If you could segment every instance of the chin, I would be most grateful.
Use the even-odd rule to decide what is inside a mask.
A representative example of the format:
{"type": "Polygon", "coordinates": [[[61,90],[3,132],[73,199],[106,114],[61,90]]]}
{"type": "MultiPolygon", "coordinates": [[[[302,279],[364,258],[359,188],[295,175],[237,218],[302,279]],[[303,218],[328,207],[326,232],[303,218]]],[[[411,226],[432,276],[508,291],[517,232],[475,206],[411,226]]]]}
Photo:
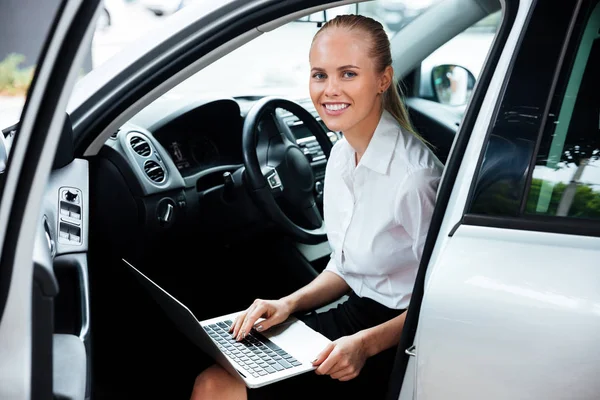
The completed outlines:
{"type": "Polygon", "coordinates": [[[322,118],[322,120],[325,124],[329,130],[339,132],[344,131],[345,125],[346,124],[340,123],[342,121],[336,121],[335,119],[329,118],[322,118]]]}

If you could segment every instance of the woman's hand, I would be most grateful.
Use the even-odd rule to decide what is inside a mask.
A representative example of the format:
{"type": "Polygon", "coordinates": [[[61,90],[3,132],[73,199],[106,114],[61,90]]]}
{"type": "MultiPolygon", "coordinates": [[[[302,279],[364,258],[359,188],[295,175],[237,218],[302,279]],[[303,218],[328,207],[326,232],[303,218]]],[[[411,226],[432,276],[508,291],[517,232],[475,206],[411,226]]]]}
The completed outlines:
{"type": "Polygon", "coordinates": [[[318,366],[315,372],[320,375],[329,375],[334,379],[341,381],[348,381],[358,376],[364,365],[368,357],[360,332],[353,335],[341,337],[327,346],[319,355],[313,363],[314,366],[318,366]]]}
{"type": "Polygon", "coordinates": [[[248,309],[238,315],[231,326],[229,331],[236,340],[242,340],[253,328],[260,332],[265,330],[286,320],[292,312],[287,302],[280,300],[268,300],[256,299],[248,309]],[[265,319],[255,326],[255,323],[261,318],[265,319]]]}

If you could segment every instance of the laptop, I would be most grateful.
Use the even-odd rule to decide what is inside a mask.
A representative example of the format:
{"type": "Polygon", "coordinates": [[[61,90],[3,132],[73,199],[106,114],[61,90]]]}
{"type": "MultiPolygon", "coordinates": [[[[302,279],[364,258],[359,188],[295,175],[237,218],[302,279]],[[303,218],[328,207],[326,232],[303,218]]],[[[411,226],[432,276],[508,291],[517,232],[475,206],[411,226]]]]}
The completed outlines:
{"type": "Polygon", "coordinates": [[[122,259],[142,284],[150,293],[176,325],[186,336],[232,375],[238,377],[250,388],[256,388],[316,369],[311,363],[331,341],[323,335],[309,327],[302,321],[292,316],[282,323],[260,333],[254,330],[242,340],[238,342],[231,338],[229,327],[240,311],[200,321],[194,315],[191,310],[145,275],[126,260],[122,259]]]}

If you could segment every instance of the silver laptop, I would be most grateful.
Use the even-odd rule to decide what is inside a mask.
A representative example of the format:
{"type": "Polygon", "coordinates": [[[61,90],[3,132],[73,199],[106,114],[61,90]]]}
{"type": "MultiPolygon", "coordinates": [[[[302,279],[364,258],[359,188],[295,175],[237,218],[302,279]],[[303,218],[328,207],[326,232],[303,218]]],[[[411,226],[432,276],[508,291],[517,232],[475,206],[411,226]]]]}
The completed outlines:
{"type": "Polygon", "coordinates": [[[312,362],[331,341],[296,318],[292,317],[280,324],[260,333],[253,330],[246,338],[238,342],[231,338],[228,327],[241,311],[201,321],[196,318],[191,310],[141,272],[125,259],[123,259],[138,279],[149,291],[154,298],[182,332],[195,344],[233,375],[239,377],[250,388],[256,388],[313,370],[312,362]]]}

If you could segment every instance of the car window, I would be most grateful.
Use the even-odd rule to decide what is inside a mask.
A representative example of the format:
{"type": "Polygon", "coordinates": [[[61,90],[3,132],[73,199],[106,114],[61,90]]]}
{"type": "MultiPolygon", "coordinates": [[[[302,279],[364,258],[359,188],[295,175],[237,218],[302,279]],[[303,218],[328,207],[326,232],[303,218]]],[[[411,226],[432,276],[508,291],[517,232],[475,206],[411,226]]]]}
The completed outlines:
{"type": "Polygon", "coordinates": [[[2,0],[0,10],[0,75],[0,132],[0,175],[5,171],[9,153],[16,133],[16,123],[20,118],[33,77],[36,65],[40,57],[44,42],[49,32],[50,26],[61,2],[57,0],[50,0],[42,2],[31,0],[2,0]],[[36,20],[36,24],[31,24],[32,19],[36,20]]]}
{"type": "MultiPolygon", "coordinates": [[[[488,53],[501,21],[501,9],[476,23],[459,34],[441,46],[421,62],[420,80],[417,92],[420,98],[434,101],[451,106],[461,115],[462,115],[471,96],[474,83],[479,77],[488,53]],[[459,71],[472,74],[473,82],[468,85],[468,92],[463,96],[459,96],[461,101],[453,101],[449,98],[440,98],[434,87],[432,77],[434,67],[443,65],[459,66],[463,68],[454,68],[454,72],[459,71]]],[[[444,70],[444,75],[449,71],[444,70]]]]}
{"type": "Polygon", "coordinates": [[[176,95],[194,93],[201,89],[203,93],[227,93],[232,96],[246,96],[283,93],[292,97],[308,97],[308,86],[309,68],[308,55],[312,39],[320,26],[315,21],[332,18],[339,14],[359,14],[369,16],[381,22],[390,38],[422,13],[436,4],[439,0],[415,1],[399,0],[401,1],[375,0],[331,8],[323,12],[317,13],[286,24],[272,31],[267,32],[216,61],[171,90],[169,95],[176,95]],[[235,85],[230,84],[235,80],[235,85]]]}
{"type": "Polygon", "coordinates": [[[569,2],[558,6],[545,2],[538,2],[535,9],[540,11],[532,17],[519,42],[519,50],[513,59],[511,73],[507,78],[501,102],[489,131],[470,194],[470,202],[465,211],[474,223],[517,228],[570,232],[579,228],[577,224],[556,223],[545,217],[558,215],[559,203],[561,216],[591,216],[598,187],[597,162],[600,112],[598,92],[598,10],[591,13],[598,1],[585,1],[580,13],[574,13],[569,2]]]}
{"type": "Polygon", "coordinates": [[[525,212],[529,214],[600,219],[600,33],[600,5],[597,5],[589,18],[573,62],[564,72],[565,77],[562,89],[557,95],[562,100],[555,119],[550,119],[546,127],[537,157],[530,186],[525,212]]]}

